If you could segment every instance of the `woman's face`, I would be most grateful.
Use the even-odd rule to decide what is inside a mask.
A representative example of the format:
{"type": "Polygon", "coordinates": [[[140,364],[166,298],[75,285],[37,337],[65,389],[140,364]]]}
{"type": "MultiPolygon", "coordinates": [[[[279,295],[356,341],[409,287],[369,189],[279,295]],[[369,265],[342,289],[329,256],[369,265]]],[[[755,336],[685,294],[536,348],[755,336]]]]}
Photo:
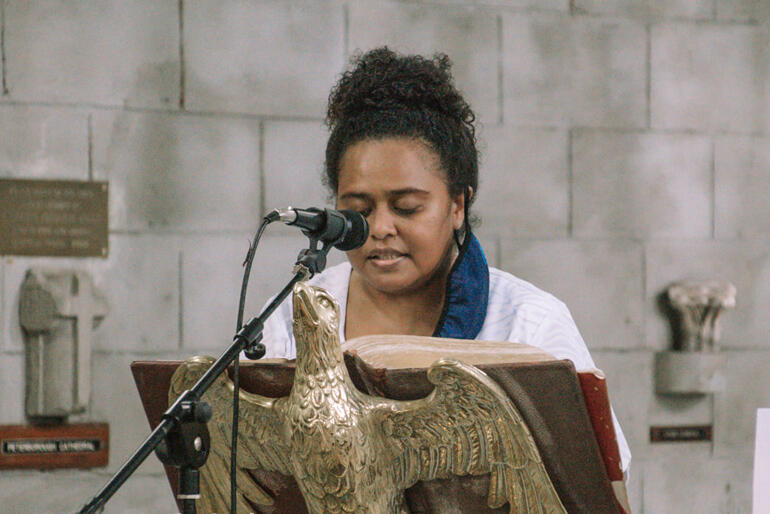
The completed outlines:
{"type": "Polygon", "coordinates": [[[380,140],[364,140],[348,148],[341,159],[338,182],[337,205],[339,209],[353,209],[365,215],[369,224],[369,238],[361,248],[348,252],[348,257],[354,269],[368,285],[379,291],[394,294],[406,293],[418,290],[437,274],[448,270],[452,255],[453,231],[461,228],[464,217],[464,197],[451,198],[436,153],[418,140],[403,138],[388,138],[380,140]]]}

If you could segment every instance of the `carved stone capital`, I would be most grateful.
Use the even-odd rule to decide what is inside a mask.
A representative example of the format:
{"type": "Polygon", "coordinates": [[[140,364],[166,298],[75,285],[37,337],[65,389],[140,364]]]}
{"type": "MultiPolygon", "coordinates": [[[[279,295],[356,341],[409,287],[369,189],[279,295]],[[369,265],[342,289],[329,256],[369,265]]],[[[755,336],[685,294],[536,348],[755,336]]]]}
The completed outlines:
{"type": "Polygon", "coordinates": [[[673,284],[667,290],[667,297],[671,305],[679,314],[678,327],[675,326],[675,333],[679,333],[678,342],[678,350],[688,352],[711,352],[717,349],[720,333],[719,317],[724,309],[734,308],[736,300],[736,289],[731,283],[714,280],[700,282],[692,281],[684,281],[673,284]]]}

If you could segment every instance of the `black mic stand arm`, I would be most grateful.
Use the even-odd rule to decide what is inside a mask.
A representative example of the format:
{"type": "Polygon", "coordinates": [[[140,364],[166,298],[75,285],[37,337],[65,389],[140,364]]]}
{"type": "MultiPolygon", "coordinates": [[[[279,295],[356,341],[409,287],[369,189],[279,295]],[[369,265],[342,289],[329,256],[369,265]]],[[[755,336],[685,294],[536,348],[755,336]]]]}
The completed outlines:
{"type": "Polygon", "coordinates": [[[211,417],[211,406],[199,400],[212,384],[243,351],[249,359],[260,359],[266,354],[266,348],[261,342],[264,322],[293,290],[295,283],[308,279],[325,268],[326,256],[332,244],[325,244],[321,249],[317,248],[318,239],[311,238],[310,248],[301,250],[293,271],[294,275],[290,281],[259,315],[253,318],[238,331],[231,346],[218,358],[193,387],[183,392],[173,405],[165,412],[160,423],[135,452],[121,467],[96,496],[78,512],[82,514],[97,512],[117,491],[154,449],[158,448],[158,455],[164,463],[180,467],[178,498],[182,500],[184,514],[195,512],[195,499],[199,498],[198,468],[204,464],[209,452],[209,435],[205,424],[211,417]]]}

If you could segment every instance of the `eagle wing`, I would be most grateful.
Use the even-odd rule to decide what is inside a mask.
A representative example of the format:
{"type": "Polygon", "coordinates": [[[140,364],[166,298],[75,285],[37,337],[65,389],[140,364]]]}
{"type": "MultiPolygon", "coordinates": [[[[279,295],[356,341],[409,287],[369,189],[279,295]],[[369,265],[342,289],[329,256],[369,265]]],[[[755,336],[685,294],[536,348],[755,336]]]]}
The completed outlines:
{"type": "MultiPolygon", "coordinates": [[[[240,390],[238,434],[237,509],[241,512],[251,512],[254,508],[248,502],[258,505],[272,505],[275,501],[254,480],[246,469],[261,469],[291,475],[289,467],[289,451],[281,436],[283,425],[281,413],[284,399],[272,399],[240,390]]],[[[202,399],[211,405],[214,414],[208,425],[211,442],[211,448],[206,464],[200,468],[201,499],[197,502],[201,512],[228,512],[230,507],[230,457],[232,422],[232,405],[234,385],[224,372],[203,395],[202,399]]],[[[181,364],[172,377],[169,393],[170,404],[186,390],[192,387],[214,362],[213,357],[191,357],[181,364]]]]}
{"type": "Polygon", "coordinates": [[[393,451],[397,482],[404,490],[419,480],[447,478],[453,475],[477,475],[491,473],[488,500],[490,508],[497,508],[509,501],[511,513],[566,513],[543,465],[539,452],[525,422],[504,391],[484,373],[476,368],[454,360],[442,359],[431,365],[427,374],[429,381],[435,385],[433,392],[425,398],[408,402],[390,401],[378,402],[376,413],[385,430],[387,445],[393,451]]]}

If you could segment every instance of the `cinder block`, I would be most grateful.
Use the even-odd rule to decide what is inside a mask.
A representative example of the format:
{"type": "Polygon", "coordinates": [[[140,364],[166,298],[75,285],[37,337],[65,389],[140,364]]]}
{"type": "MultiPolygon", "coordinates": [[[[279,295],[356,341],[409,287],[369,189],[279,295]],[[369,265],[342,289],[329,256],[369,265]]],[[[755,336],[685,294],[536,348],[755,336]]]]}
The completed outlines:
{"type": "MultiPolygon", "coordinates": [[[[236,331],[237,310],[244,269],[242,263],[248,250],[252,234],[245,233],[238,235],[189,236],[184,238],[182,258],[182,317],[183,347],[186,351],[204,349],[216,356],[229,346],[236,331]]],[[[258,249],[249,284],[244,320],[247,321],[256,314],[264,301],[261,297],[257,300],[256,282],[258,276],[264,275],[267,262],[264,251],[269,237],[264,237],[258,249]]],[[[270,263],[271,272],[279,267],[280,263],[270,263]]],[[[291,264],[287,258],[284,267],[288,274],[291,264]]]]}
{"type": "Polygon", "coordinates": [[[770,19],[770,4],[765,0],[720,0],[716,2],[716,13],[717,19],[729,21],[767,23],[770,19]]]}
{"type": "Polygon", "coordinates": [[[3,399],[0,403],[0,425],[5,424],[21,424],[25,422],[25,358],[23,353],[2,353],[0,356],[0,389],[3,393],[3,399]]]}
{"type": "MultiPolygon", "coordinates": [[[[655,394],[653,385],[653,393],[648,415],[650,426],[677,426],[700,425],[713,425],[714,413],[711,395],[682,395],[672,396],[655,394]]],[[[683,448],[692,445],[701,445],[701,443],[689,443],[654,443],[655,449],[664,455],[671,446],[679,446],[683,448]]]]}
{"type": "Polygon", "coordinates": [[[715,235],[719,238],[770,236],[770,158],[770,139],[742,137],[721,137],[716,140],[715,155],[715,235]]]}
{"type": "Polygon", "coordinates": [[[656,237],[709,237],[711,232],[711,145],[707,137],[687,135],[635,134],[619,134],[600,131],[577,131],[573,138],[573,212],[574,234],[584,237],[607,236],[643,238],[656,237]]]}
{"type": "Polygon", "coordinates": [[[529,11],[560,11],[565,12],[569,11],[569,0],[432,0],[431,3],[450,4],[466,6],[470,5],[475,6],[497,6],[504,7],[525,8],[529,11]]]}
{"type": "Polygon", "coordinates": [[[180,244],[176,236],[162,235],[111,235],[110,240],[110,257],[106,260],[92,261],[91,265],[95,286],[106,296],[109,312],[100,326],[94,331],[96,348],[105,351],[135,351],[153,353],[176,350],[179,346],[179,260],[180,244]]]}
{"type": "Polygon", "coordinates": [[[490,11],[448,6],[430,6],[400,2],[376,1],[350,3],[349,46],[351,51],[365,51],[386,44],[395,50],[405,53],[414,53],[429,56],[437,52],[447,53],[453,63],[453,74],[457,84],[479,119],[488,124],[497,122],[500,115],[498,97],[498,33],[496,17],[490,11]]]}
{"type": "Polygon", "coordinates": [[[486,127],[482,134],[487,146],[481,156],[479,195],[474,208],[481,218],[483,231],[507,237],[526,236],[566,236],[569,211],[568,155],[568,140],[566,132],[555,130],[539,130],[515,129],[507,127],[486,127]]]}
{"type": "Polygon", "coordinates": [[[770,125],[770,118],[767,114],[770,103],[770,90],[765,86],[770,80],[770,33],[751,26],[668,23],[651,27],[651,123],[654,128],[750,133],[765,131],[770,125]]]}
{"type": "Polygon", "coordinates": [[[144,0],[127,3],[122,1],[65,3],[52,0],[37,2],[10,0],[5,4],[5,34],[6,80],[12,99],[27,101],[46,101],[155,107],[174,106],[178,103],[180,79],[178,2],[173,0],[152,1],[144,0]]]}
{"type": "Polygon", "coordinates": [[[504,14],[503,19],[503,98],[505,123],[519,125],[552,125],[616,127],[641,127],[646,125],[646,32],[643,24],[637,22],[583,17],[534,17],[522,14],[504,14]]]}
{"type": "MultiPolygon", "coordinates": [[[[183,253],[183,330],[184,348],[211,352],[224,351],[232,341],[236,325],[239,296],[243,274],[242,262],[248,248],[250,235],[244,234],[239,236],[197,236],[185,238],[183,253]]],[[[244,313],[244,323],[257,315],[268,299],[279,292],[291,279],[293,266],[300,250],[307,247],[307,239],[299,231],[292,235],[265,235],[258,246],[247,291],[247,301],[244,313]]],[[[345,257],[342,252],[333,249],[328,258],[327,268],[343,261],[345,257]]]]}
{"type": "Polygon", "coordinates": [[[736,307],[723,312],[720,319],[722,330],[720,346],[725,349],[747,348],[766,349],[770,346],[770,319],[767,315],[770,297],[770,249],[765,242],[760,240],[753,242],[729,241],[725,242],[707,241],[656,242],[647,244],[645,251],[646,271],[647,318],[646,327],[647,346],[659,350],[669,349],[671,345],[671,326],[668,318],[662,311],[668,305],[661,301],[661,295],[671,283],[689,279],[705,280],[714,279],[730,281],[737,288],[736,307]]]}
{"type": "Polygon", "coordinates": [[[191,110],[241,112],[265,115],[323,117],[328,93],[344,63],[344,13],[341,5],[322,3],[292,3],[273,1],[207,0],[186,3],[184,11],[185,79],[186,107],[191,110]]]}
{"type": "Polygon", "coordinates": [[[605,372],[611,404],[632,452],[631,475],[641,474],[641,463],[644,459],[649,447],[649,432],[648,409],[653,393],[653,374],[651,353],[643,351],[621,352],[601,350],[592,352],[592,356],[598,368],[605,372]]]}
{"type": "MultiPolygon", "coordinates": [[[[130,368],[131,361],[147,358],[133,354],[121,354],[96,352],[93,357],[92,381],[92,393],[89,417],[93,421],[108,422],[110,426],[110,448],[109,461],[106,471],[113,473],[127,460],[150,433],[150,428],[130,368]]],[[[141,474],[163,474],[162,465],[155,455],[150,455],[136,473],[141,474]]]]}
{"type": "Polygon", "coordinates": [[[653,19],[665,17],[688,18],[702,20],[713,18],[713,0],[669,0],[662,2],[651,0],[576,0],[575,8],[578,12],[591,14],[627,16],[653,19]]]}
{"type": "Polygon", "coordinates": [[[643,498],[644,512],[657,513],[682,512],[697,512],[721,514],[749,512],[751,475],[751,461],[739,459],[719,459],[704,457],[669,456],[647,461],[644,466],[644,477],[643,498]]]}
{"type": "MultiPolygon", "coordinates": [[[[3,480],[0,484],[0,500],[6,513],[28,513],[77,512],[100,491],[111,477],[103,472],[66,470],[40,471],[3,471],[3,480]]],[[[104,513],[137,514],[151,512],[178,512],[166,477],[159,475],[133,475],[105,506],[104,513]]]]}
{"type": "Polygon", "coordinates": [[[219,119],[202,116],[118,112],[99,112],[94,115],[93,157],[95,178],[110,181],[110,225],[113,230],[142,230],[147,228],[192,231],[224,231],[251,230],[256,226],[260,210],[259,157],[259,121],[244,119],[219,119]]]}
{"type": "Polygon", "coordinates": [[[319,122],[269,122],[265,122],[264,138],[265,210],[289,206],[302,207],[322,207],[330,204],[328,191],[322,184],[326,144],[329,132],[319,122]]]}
{"type": "Polygon", "coordinates": [[[476,233],[475,229],[473,229],[475,234],[478,238],[486,259],[489,266],[500,268],[499,256],[500,252],[500,241],[498,237],[490,234],[480,233],[476,233]]]}
{"type": "MultiPolygon", "coordinates": [[[[144,474],[132,476],[107,504],[104,510],[105,514],[139,514],[153,512],[177,512],[178,510],[169,482],[165,474],[154,474],[144,474]]],[[[148,458],[158,461],[154,455],[148,458]]]]}
{"type": "Polygon", "coordinates": [[[724,393],[716,394],[714,398],[715,410],[715,436],[714,453],[719,456],[743,455],[750,459],[753,455],[754,447],[757,409],[770,407],[770,377],[767,372],[770,367],[770,351],[754,351],[738,352],[727,352],[727,387],[724,393]]]}
{"type": "Polygon", "coordinates": [[[79,179],[83,180],[88,178],[88,134],[87,115],[79,111],[37,107],[2,105],[0,109],[0,177],[59,179],[79,179]]]}
{"type": "Polygon", "coordinates": [[[643,346],[643,300],[642,249],[637,243],[620,241],[611,242],[554,240],[548,241],[503,240],[501,247],[501,268],[553,294],[568,306],[589,349],[631,349],[643,346]]]}

